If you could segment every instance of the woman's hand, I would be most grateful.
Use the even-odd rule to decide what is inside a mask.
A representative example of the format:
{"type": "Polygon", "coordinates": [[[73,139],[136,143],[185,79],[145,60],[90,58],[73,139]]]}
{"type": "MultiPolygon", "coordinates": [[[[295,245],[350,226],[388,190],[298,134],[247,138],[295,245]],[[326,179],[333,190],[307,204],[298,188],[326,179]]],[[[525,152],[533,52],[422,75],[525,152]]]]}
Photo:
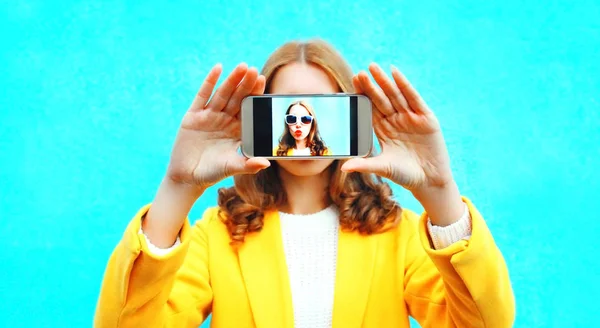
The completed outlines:
{"type": "Polygon", "coordinates": [[[461,216],[463,207],[451,170],[449,156],[438,120],[408,80],[393,66],[391,80],[377,64],[370,64],[369,69],[377,85],[372,82],[366,72],[361,72],[352,79],[357,93],[363,93],[369,97],[373,103],[373,126],[382,150],[376,157],[351,159],[342,166],[342,170],[374,173],[389,179],[411,191],[424,206],[428,212],[439,212],[438,222],[444,225],[449,224],[448,220],[457,219],[461,216]],[[439,209],[432,206],[444,207],[439,209]]]}
{"type": "Polygon", "coordinates": [[[261,158],[254,158],[248,159],[237,153],[241,142],[241,123],[239,117],[240,108],[242,99],[249,95],[258,95],[264,93],[265,83],[265,76],[259,76],[256,68],[249,68],[244,64],[239,64],[210,98],[221,73],[221,66],[217,65],[211,70],[183,119],[174,145],[168,170],[167,177],[174,182],[195,186],[201,189],[207,188],[225,178],[237,174],[252,174],[271,165],[268,160],[261,158]]]}
{"type": "Polygon", "coordinates": [[[265,86],[265,77],[259,75],[255,68],[249,68],[244,64],[239,64],[211,97],[222,70],[220,65],[213,67],[197,94],[193,102],[183,118],[172,152],[167,173],[160,186],[153,202],[142,224],[142,230],[155,246],[166,248],[173,245],[192,206],[205,189],[225,178],[236,174],[255,173],[269,166],[269,161],[262,158],[247,159],[237,152],[241,137],[239,113],[242,100],[245,96],[263,94],[265,86]]]}

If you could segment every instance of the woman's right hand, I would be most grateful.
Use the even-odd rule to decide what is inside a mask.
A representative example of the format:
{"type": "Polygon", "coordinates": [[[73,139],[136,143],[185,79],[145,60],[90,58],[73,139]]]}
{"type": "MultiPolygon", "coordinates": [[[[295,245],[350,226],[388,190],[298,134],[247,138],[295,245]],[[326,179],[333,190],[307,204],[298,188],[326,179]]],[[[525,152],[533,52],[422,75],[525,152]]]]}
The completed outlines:
{"type": "Polygon", "coordinates": [[[222,70],[220,64],[212,68],[183,119],[174,144],[167,173],[160,186],[153,202],[142,223],[142,229],[153,245],[162,248],[167,248],[173,245],[192,206],[205,189],[215,184],[226,177],[238,174],[252,174],[269,166],[269,161],[263,158],[246,158],[237,152],[241,142],[241,125],[239,113],[242,99],[249,95],[258,95],[264,93],[265,83],[265,76],[259,76],[256,68],[250,68],[240,63],[212,95],[214,89],[222,70]]]}
{"type": "Polygon", "coordinates": [[[227,177],[238,174],[253,174],[269,166],[269,161],[263,158],[246,158],[238,153],[238,148],[241,143],[241,134],[240,109],[242,99],[247,96],[263,94],[265,86],[265,77],[259,75],[256,68],[249,68],[243,63],[237,66],[211,97],[222,70],[221,65],[217,65],[212,68],[199,90],[189,109],[183,118],[172,152],[167,177],[174,182],[197,187],[202,190],[214,184],[227,177]]]}

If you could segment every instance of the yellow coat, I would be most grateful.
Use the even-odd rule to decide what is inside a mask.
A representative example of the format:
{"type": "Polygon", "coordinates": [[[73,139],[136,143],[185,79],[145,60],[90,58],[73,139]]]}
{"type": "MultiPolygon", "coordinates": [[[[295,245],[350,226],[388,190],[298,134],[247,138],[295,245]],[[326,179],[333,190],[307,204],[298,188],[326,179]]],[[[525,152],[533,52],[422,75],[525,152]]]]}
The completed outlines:
{"type": "MultiPolygon", "coordinates": [[[[329,148],[326,148],[323,154],[323,156],[331,156],[332,154],[329,148]]],[[[293,154],[294,149],[292,148],[291,148],[287,150],[287,152],[286,156],[292,156],[293,154]]],[[[277,151],[279,147],[278,146],[273,149],[273,156],[277,156],[277,151]]]]}
{"type": "MultiPolygon", "coordinates": [[[[143,237],[139,233],[142,217],[149,210],[147,206],[140,210],[127,227],[123,237],[110,257],[99,297],[95,319],[95,327],[198,327],[212,312],[211,327],[251,327],[270,328],[293,327],[293,309],[277,211],[266,213],[263,231],[249,235],[237,254],[229,245],[230,240],[225,225],[217,218],[217,208],[211,208],[192,226],[186,221],[180,235],[182,244],[165,256],[152,255],[143,237]]],[[[465,198],[472,217],[472,236],[441,250],[432,250],[426,230],[426,212],[421,217],[406,209],[398,226],[383,233],[367,236],[342,231],[339,236],[333,315],[333,328],[374,327],[409,327],[408,315],[412,316],[424,327],[512,327],[515,315],[515,303],[506,265],[483,219],[471,202],[465,198]]]]}

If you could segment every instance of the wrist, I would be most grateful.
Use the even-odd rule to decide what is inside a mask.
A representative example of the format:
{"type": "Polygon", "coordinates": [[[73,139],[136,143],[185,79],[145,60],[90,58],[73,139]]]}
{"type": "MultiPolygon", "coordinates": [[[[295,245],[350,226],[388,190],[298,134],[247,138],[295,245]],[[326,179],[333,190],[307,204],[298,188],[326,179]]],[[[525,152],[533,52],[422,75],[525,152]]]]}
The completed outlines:
{"type": "Polygon", "coordinates": [[[412,193],[415,198],[420,202],[428,216],[432,224],[438,226],[447,226],[452,224],[460,219],[464,211],[464,202],[463,202],[457,185],[454,180],[443,185],[435,186],[431,186],[415,189],[412,193]]]}
{"type": "Polygon", "coordinates": [[[178,198],[182,199],[193,200],[194,202],[202,195],[206,188],[196,185],[181,181],[176,180],[169,176],[165,176],[162,181],[159,188],[162,189],[178,198]]]}
{"type": "Polygon", "coordinates": [[[173,181],[167,177],[161,182],[153,202],[148,212],[142,222],[142,228],[144,233],[152,242],[156,246],[160,248],[167,248],[173,245],[192,207],[204,190],[196,186],[173,181]]]}

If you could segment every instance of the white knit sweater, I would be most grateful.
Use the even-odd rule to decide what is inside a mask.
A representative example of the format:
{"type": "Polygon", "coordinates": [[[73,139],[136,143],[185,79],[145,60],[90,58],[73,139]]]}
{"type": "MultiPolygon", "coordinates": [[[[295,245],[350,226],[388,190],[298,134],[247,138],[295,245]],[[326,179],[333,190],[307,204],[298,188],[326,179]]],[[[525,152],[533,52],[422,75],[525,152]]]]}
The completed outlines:
{"type": "Polygon", "coordinates": [[[331,206],[319,212],[309,215],[296,215],[280,213],[281,226],[285,256],[288,269],[294,314],[295,327],[331,327],[334,295],[334,285],[336,269],[336,262],[339,219],[339,213],[336,207],[331,206]]]}
{"type": "MultiPolygon", "coordinates": [[[[333,205],[319,212],[308,215],[297,215],[279,212],[280,217],[284,252],[288,269],[294,314],[295,328],[311,327],[309,328],[331,327],[334,295],[334,289],[339,220],[339,210],[333,205]]],[[[442,249],[462,239],[468,239],[471,234],[471,218],[466,204],[464,215],[455,223],[446,227],[433,226],[428,220],[428,230],[435,249],[442,249]]],[[[179,237],[172,247],[166,249],[156,248],[145,236],[151,251],[157,254],[166,254],[172,250],[180,244],[179,237]]]]}

